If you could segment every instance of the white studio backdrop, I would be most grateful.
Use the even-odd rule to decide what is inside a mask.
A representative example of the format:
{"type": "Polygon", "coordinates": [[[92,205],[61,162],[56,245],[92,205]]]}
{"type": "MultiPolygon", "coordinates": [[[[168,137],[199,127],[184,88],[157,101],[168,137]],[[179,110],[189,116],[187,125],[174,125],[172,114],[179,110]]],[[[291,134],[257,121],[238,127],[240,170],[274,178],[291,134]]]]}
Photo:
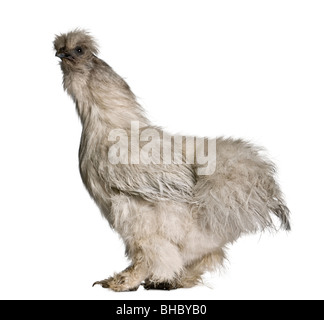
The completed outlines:
{"type": "Polygon", "coordinates": [[[1,45],[1,108],[0,127],[1,147],[0,170],[0,299],[269,299],[323,299],[324,270],[323,243],[323,174],[324,40],[324,1],[178,1],[61,1],[49,2],[32,0],[0,3],[1,45]],[[229,248],[226,268],[219,273],[206,275],[206,286],[168,292],[139,290],[127,293],[116,293],[91,284],[127,267],[123,245],[117,234],[111,230],[83,186],[79,175],[77,154],[81,128],[73,103],[61,87],[62,75],[51,44],[55,34],[68,31],[77,27],[88,29],[100,43],[100,56],[125,78],[153,121],[171,131],[210,137],[223,135],[244,138],[265,147],[278,166],[279,180],[292,213],[292,231],[243,237],[229,248]]]}

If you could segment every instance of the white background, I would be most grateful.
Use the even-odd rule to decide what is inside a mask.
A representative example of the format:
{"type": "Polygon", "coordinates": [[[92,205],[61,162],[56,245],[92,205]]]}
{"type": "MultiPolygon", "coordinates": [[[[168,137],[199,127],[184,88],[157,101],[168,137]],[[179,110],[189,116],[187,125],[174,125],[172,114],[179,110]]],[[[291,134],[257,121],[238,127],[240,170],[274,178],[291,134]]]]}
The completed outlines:
{"type": "Polygon", "coordinates": [[[94,1],[30,1],[1,1],[0,10],[1,115],[0,120],[1,155],[0,160],[0,299],[323,299],[324,271],[323,245],[324,241],[323,183],[324,33],[324,1],[260,1],[94,1]],[[168,292],[140,290],[128,293],[115,293],[97,286],[92,288],[92,283],[127,267],[123,245],[117,234],[112,231],[87,193],[79,177],[77,156],[81,127],[72,101],[61,88],[62,75],[52,47],[54,34],[68,31],[76,27],[86,28],[98,39],[101,49],[100,56],[126,79],[154,122],[174,132],[213,136],[225,135],[244,138],[266,147],[279,169],[279,180],[292,213],[292,232],[248,236],[229,246],[227,266],[221,273],[206,276],[206,286],[168,292]]]}

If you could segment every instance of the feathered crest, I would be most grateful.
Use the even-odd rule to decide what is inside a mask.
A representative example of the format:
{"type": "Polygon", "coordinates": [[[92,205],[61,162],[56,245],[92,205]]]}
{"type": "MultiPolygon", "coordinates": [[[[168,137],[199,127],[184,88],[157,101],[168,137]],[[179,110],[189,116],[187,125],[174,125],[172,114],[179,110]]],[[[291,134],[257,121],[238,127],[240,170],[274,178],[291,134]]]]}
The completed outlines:
{"type": "Polygon", "coordinates": [[[78,28],[74,30],[64,34],[57,35],[55,36],[54,45],[54,50],[58,50],[64,47],[68,49],[71,49],[77,46],[77,45],[87,47],[93,54],[97,55],[99,51],[98,46],[95,40],[88,31],[81,29],[78,28]]]}

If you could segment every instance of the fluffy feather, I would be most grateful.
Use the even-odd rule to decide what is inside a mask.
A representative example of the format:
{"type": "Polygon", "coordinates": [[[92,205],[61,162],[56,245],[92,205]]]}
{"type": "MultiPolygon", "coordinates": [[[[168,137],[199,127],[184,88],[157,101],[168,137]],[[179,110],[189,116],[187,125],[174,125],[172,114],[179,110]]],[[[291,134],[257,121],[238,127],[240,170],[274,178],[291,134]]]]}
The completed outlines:
{"type": "MultiPolygon", "coordinates": [[[[64,87],[75,102],[83,127],[79,153],[79,166],[82,179],[87,189],[110,224],[121,236],[126,246],[126,253],[132,262],[130,266],[122,272],[102,281],[95,282],[116,291],[136,290],[142,282],[146,289],[173,289],[181,287],[191,287],[197,284],[205,271],[212,270],[222,264],[226,244],[237,240],[241,235],[275,227],[272,217],[277,215],[283,228],[289,230],[289,211],[285,204],[279,187],[275,180],[275,165],[262,155],[261,149],[242,140],[218,138],[211,141],[216,144],[216,170],[211,174],[199,175],[200,166],[195,156],[197,149],[205,148],[206,139],[197,139],[194,146],[185,143],[194,137],[184,137],[182,141],[183,147],[180,151],[174,147],[176,138],[150,123],[127,83],[108,65],[97,57],[98,49],[96,42],[86,31],[78,29],[68,33],[55,36],[54,47],[61,60],[64,87]],[[119,142],[127,152],[123,155],[126,163],[113,163],[116,157],[108,158],[114,143],[107,138],[115,130],[121,130],[128,136],[142,134],[149,129],[157,133],[149,142],[157,150],[163,146],[172,149],[171,162],[166,162],[164,153],[159,153],[153,162],[147,165],[143,159],[137,163],[129,163],[133,145],[130,139],[119,142]],[[134,120],[138,124],[138,128],[131,127],[134,120]],[[193,162],[187,161],[188,157],[193,158],[193,162]]],[[[139,148],[145,148],[146,142],[140,141],[139,148]]]]}

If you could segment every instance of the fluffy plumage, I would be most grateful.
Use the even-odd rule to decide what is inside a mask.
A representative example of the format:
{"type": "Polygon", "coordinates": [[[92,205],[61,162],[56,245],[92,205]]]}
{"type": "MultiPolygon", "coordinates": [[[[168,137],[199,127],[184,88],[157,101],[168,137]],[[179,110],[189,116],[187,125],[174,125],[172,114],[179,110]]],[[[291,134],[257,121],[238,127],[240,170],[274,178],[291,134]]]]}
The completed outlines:
{"type": "MultiPolygon", "coordinates": [[[[171,289],[194,286],[199,282],[203,273],[223,264],[225,245],[237,240],[241,235],[275,227],[272,216],[278,217],[284,229],[289,230],[289,211],[285,204],[279,187],[275,180],[275,166],[262,154],[262,150],[242,140],[218,138],[210,141],[216,144],[216,170],[210,174],[200,175],[198,171],[201,166],[195,156],[198,148],[202,148],[207,144],[205,139],[196,140],[196,145],[189,147],[185,144],[191,137],[183,137],[182,142],[184,147],[180,151],[174,147],[176,137],[172,137],[160,128],[153,126],[147,118],[127,83],[107,64],[96,56],[98,49],[96,42],[88,33],[82,30],[77,30],[56,36],[54,43],[56,54],[61,60],[64,88],[74,101],[83,126],[79,155],[79,166],[82,180],[90,194],[111,226],[121,235],[126,247],[126,253],[132,264],[121,273],[95,283],[116,291],[136,290],[142,283],[146,289],[171,289]],[[138,134],[132,126],[134,122],[138,123],[138,130],[141,135],[148,128],[156,133],[149,143],[158,149],[164,144],[172,150],[171,163],[166,163],[164,154],[160,153],[149,165],[142,159],[137,163],[112,163],[109,153],[115,142],[108,139],[109,135],[117,130],[121,130],[129,136],[138,134]],[[193,157],[193,162],[185,161],[193,157]],[[184,160],[179,165],[179,159],[184,160]]],[[[129,160],[133,141],[129,140],[120,143],[127,151],[123,156],[129,160]]],[[[149,142],[140,141],[140,149],[149,142]]]]}

